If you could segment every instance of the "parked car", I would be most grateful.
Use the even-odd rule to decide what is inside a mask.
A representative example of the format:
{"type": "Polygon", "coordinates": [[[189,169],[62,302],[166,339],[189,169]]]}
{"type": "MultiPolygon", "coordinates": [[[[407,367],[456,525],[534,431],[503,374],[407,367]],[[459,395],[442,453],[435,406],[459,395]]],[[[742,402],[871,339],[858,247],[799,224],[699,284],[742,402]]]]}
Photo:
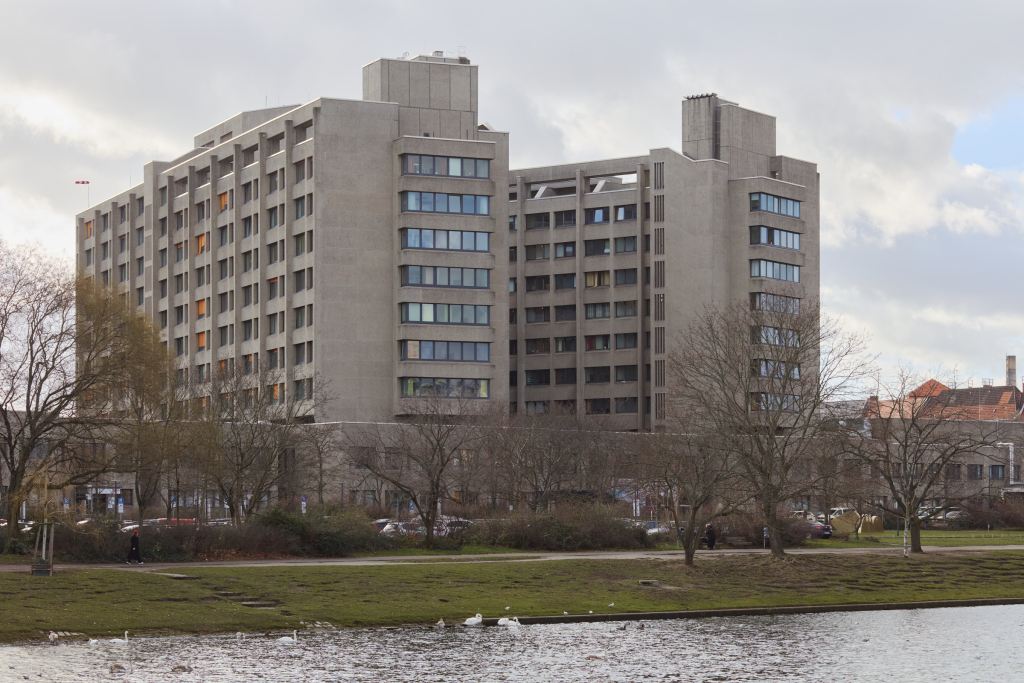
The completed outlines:
{"type": "Polygon", "coordinates": [[[954,507],[946,511],[945,516],[945,520],[965,520],[969,518],[969,513],[959,508],[954,507]]]}
{"type": "Polygon", "coordinates": [[[824,524],[820,522],[810,522],[810,530],[807,536],[808,539],[813,539],[817,538],[824,539],[830,539],[833,532],[831,525],[824,524]]]}
{"type": "Polygon", "coordinates": [[[415,538],[422,538],[425,534],[425,529],[420,525],[414,522],[401,522],[391,521],[382,529],[380,533],[391,536],[405,535],[409,535],[415,538]]]}
{"type": "Polygon", "coordinates": [[[378,532],[382,531],[392,520],[388,518],[373,520],[372,524],[378,532]]]}
{"type": "Polygon", "coordinates": [[[668,534],[672,533],[672,527],[669,523],[653,520],[648,522],[644,523],[643,527],[648,535],[664,534],[668,534]]]}

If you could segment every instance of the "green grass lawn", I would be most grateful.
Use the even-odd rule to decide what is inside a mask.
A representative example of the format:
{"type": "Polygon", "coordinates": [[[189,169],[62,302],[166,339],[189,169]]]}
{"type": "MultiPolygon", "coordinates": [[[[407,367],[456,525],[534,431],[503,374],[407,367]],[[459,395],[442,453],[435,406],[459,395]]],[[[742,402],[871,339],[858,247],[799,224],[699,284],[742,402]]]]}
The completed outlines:
{"type": "Polygon", "coordinates": [[[340,628],[432,623],[441,617],[452,624],[480,611],[484,616],[606,613],[743,607],[976,598],[1024,597],[1024,551],[999,551],[960,556],[926,555],[907,558],[885,555],[806,555],[777,560],[764,555],[723,556],[688,569],[678,558],[646,560],[573,560],[544,562],[412,564],[367,567],[341,566],[188,568],[198,581],[175,581],[156,574],[96,569],[66,570],[50,578],[0,572],[0,596],[3,606],[0,641],[42,640],[50,629],[76,631],[103,638],[127,630],[138,635],[302,629],[300,622],[327,621],[340,628]],[[281,603],[278,610],[253,610],[212,596],[215,590],[227,590],[281,603]],[[660,588],[639,587],[638,579],[660,580],[660,588]]]}

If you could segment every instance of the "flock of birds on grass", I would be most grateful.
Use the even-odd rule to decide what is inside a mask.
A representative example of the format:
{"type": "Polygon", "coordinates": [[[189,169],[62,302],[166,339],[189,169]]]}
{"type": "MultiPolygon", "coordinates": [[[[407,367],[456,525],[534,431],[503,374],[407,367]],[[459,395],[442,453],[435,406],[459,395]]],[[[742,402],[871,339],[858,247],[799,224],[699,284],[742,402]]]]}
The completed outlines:
{"type": "MultiPolygon", "coordinates": [[[[523,627],[516,615],[510,618],[502,617],[497,620],[496,625],[512,632],[518,632],[523,627]]],[[[125,630],[123,638],[114,638],[102,641],[90,637],[87,644],[94,647],[102,643],[108,643],[114,645],[127,645],[129,641],[129,632],[125,630]]],[[[276,644],[284,646],[297,644],[299,640],[297,630],[293,630],[292,635],[281,636],[275,640],[276,644]]],[[[460,626],[471,627],[482,627],[484,620],[482,614],[478,613],[473,616],[466,618],[460,626]]],[[[134,667],[128,668],[121,664],[115,663],[110,666],[110,674],[126,674],[132,671],[134,667]]],[[[179,664],[173,666],[171,671],[175,673],[184,673],[194,671],[189,664],[179,664]]],[[[59,645],[59,634],[52,630],[47,637],[51,645],[59,645]]],[[[238,642],[244,641],[247,635],[242,632],[236,632],[235,637],[238,642]]],[[[443,618],[434,624],[436,628],[443,629],[447,627],[443,618]]],[[[627,631],[628,624],[623,624],[615,628],[620,631],[627,631]]],[[[603,659],[603,657],[595,655],[588,655],[588,659],[603,659]]],[[[635,629],[642,630],[646,627],[641,622],[635,629]]],[[[24,680],[31,680],[30,676],[23,675],[24,680]]],[[[264,634],[270,638],[269,631],[264,634]]],[[[12,671],[17,667],[9,666],[12,671]]],[[[42,676],[41,672],[37,674],[38,678],[42,676]]],[[[614,607],[614,602],[607,606],[614,607]]],[[[512,607],[505,607],[506,612],[512,607]]],[[[567,616],[569,612],[562,612],[567,616]]],[[[592,610],[588,613],[593,614],[592,610]]]]}

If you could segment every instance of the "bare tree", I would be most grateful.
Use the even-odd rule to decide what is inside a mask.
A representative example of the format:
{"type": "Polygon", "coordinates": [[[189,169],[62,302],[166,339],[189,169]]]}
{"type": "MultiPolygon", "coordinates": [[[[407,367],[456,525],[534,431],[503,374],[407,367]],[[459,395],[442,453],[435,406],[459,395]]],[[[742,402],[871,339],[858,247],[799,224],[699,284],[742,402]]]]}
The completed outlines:
{"type": "Polygon", "coordinates": [[[374,423],[359,425],[346,430],[347,451],[352,462],[377,480],[385,482],[410,502],[424,525],[427,545],[432,547],[441,503],[453,499],[453,475],[466,459],[479,457],[480,428],[477,422],[481,414],[480,408],[470,399],[431,394],[415,400],[415,412],[402,422],[374,423]]]}
{"type": "Polygon", "coordinates": [[[975,420],[975,406],[958,400],[955,383],[946,384],[931,380],[905,366],[897,366],[891,381],[879,384],[879,394],[867,407],[868,429],[861,428],[861,421],[844,422],[845,451],[858,459],[882,486],[875,503],[878,508],[904,521],[904,554],[921,553],[920,531],[923,522],[941,514],[950,507],[983,494],[986,482],[981,478],[969,478],[963,470],[971,466],[982,467],[967,461],[988,459],[997,462],[1006,462],[1005,456],[998,447],[994,426],[975,420]]]}
{"type": "Polygon", "coordinates": [[[288,474],[288,452],[297,446],[298,418],[309,406],[285,389],[283,372],[269,367],[267,363],[254,363],[226,364],[216,370],[193,400],[193,417],[196,437],[193,448],[197,464],[221,494],[233,520],[238,524],[268,501],[275,488],[288,474]]]}
{"type": "Polygon", "coordinates": [[[692,566],[702,530],[716,518],[730,514],[746,502],[747,496],[740,484],[736,456],[715,446],[716,440],[709,435],[697,432],[684,414],[671,420],[671,428],[661,432],[639,435],[631,439],[628,449],[637,479],[656,490],[659,499],[665,501],[664,507],[670,511],[677,530],[681,529],[686,565],[692,566]]]}
{"type": "MultiPolygon", "coordinates": [[[[18,518],[18,509],[31,490],[45,481],[54,488],[84,483],[111,467],[109,450],[86,447],[97,440],[97,425],[108,416],[122,375],[140,346],[152,340],[149,320],[127,301],[127,296],[75,275],[67,263],[45,255],[35,246],[12,247],[0,240],[0,452],[7,489],[3,512],[12,522],[18,518]]],[[[11,523],[8,541],[20,532],[17,524],[11,523]]]]}
{"type": "Polygon", "coordinates": [[[745,302],[722,309],[707,307],[684,333],[668,359],[666,369],[677,388],[672,398],[678,409],[692,417],[693,428],[715,443],[718,451],[735,459],[738,473],[768,528],[773,555],[784,555],[779,514],[784,503],[807,492],[813,481],[808,475],[817,440],[832,423],[829,406],[847,397],[870,372],[870,360],[864,356],[865,342],[860,336],[844,333],[836,320],[823,316],[817,304],[787,296],[760,294],[745,302]]]}

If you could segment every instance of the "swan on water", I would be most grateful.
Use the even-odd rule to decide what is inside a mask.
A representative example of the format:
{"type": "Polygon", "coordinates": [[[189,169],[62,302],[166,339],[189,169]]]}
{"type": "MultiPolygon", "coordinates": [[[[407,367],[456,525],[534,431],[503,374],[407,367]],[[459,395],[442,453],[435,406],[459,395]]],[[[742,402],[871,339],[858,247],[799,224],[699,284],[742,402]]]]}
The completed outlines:
{"type": "Polygon", "coordinates": [[[482,616],[479,612],[473,617],[467,618],[464,623],[465,626],[480,626],[482,623],[482,616]]]}
{"type": "Polygon", "coordinates": [[[277,642],[281,644],[289,644],[297,642],[297,630],[293,630],[293,636],[289,637],[290,636],[284,636],[279,638],[277,642]]]}
{"type": "Polygon", "coordinates": [[[49,640],[50,643],[55,645],[58,643],[58,639],[59,637],[57,633],[53,631],[51,631],[48,636],[49,640]]]}
{"type": "Polygon", "coordinates": [[[115,638],[108,641],[115,644],[124,644],[128,643],[128,631],[124,631],[124,639],[115,638]]]}
{"type": "Polygon", "coordinates": [[[98,640],[93,638],[89,638],[88,643],[91,646],[96,646],[99,642],[98,640]]]}
{"type": "Polygon", "coordinates": [[[435,625],[436,627],[444,629],[443,628],[445,627],[445,623],[442,617],[435,625]]]}
{"type": "Polygon", "coordinates": [[[505,626],[509,623],[510,619],[502,617],[498,620],[497,625],[500,626],[505,626]]]}
{"type": "Polygon", "coordinates": [[[512,630],[517,630],[522,627],[519,621],[518,617],[514,617],[511,619],[507,620],[505,626],[512,630]]]}

